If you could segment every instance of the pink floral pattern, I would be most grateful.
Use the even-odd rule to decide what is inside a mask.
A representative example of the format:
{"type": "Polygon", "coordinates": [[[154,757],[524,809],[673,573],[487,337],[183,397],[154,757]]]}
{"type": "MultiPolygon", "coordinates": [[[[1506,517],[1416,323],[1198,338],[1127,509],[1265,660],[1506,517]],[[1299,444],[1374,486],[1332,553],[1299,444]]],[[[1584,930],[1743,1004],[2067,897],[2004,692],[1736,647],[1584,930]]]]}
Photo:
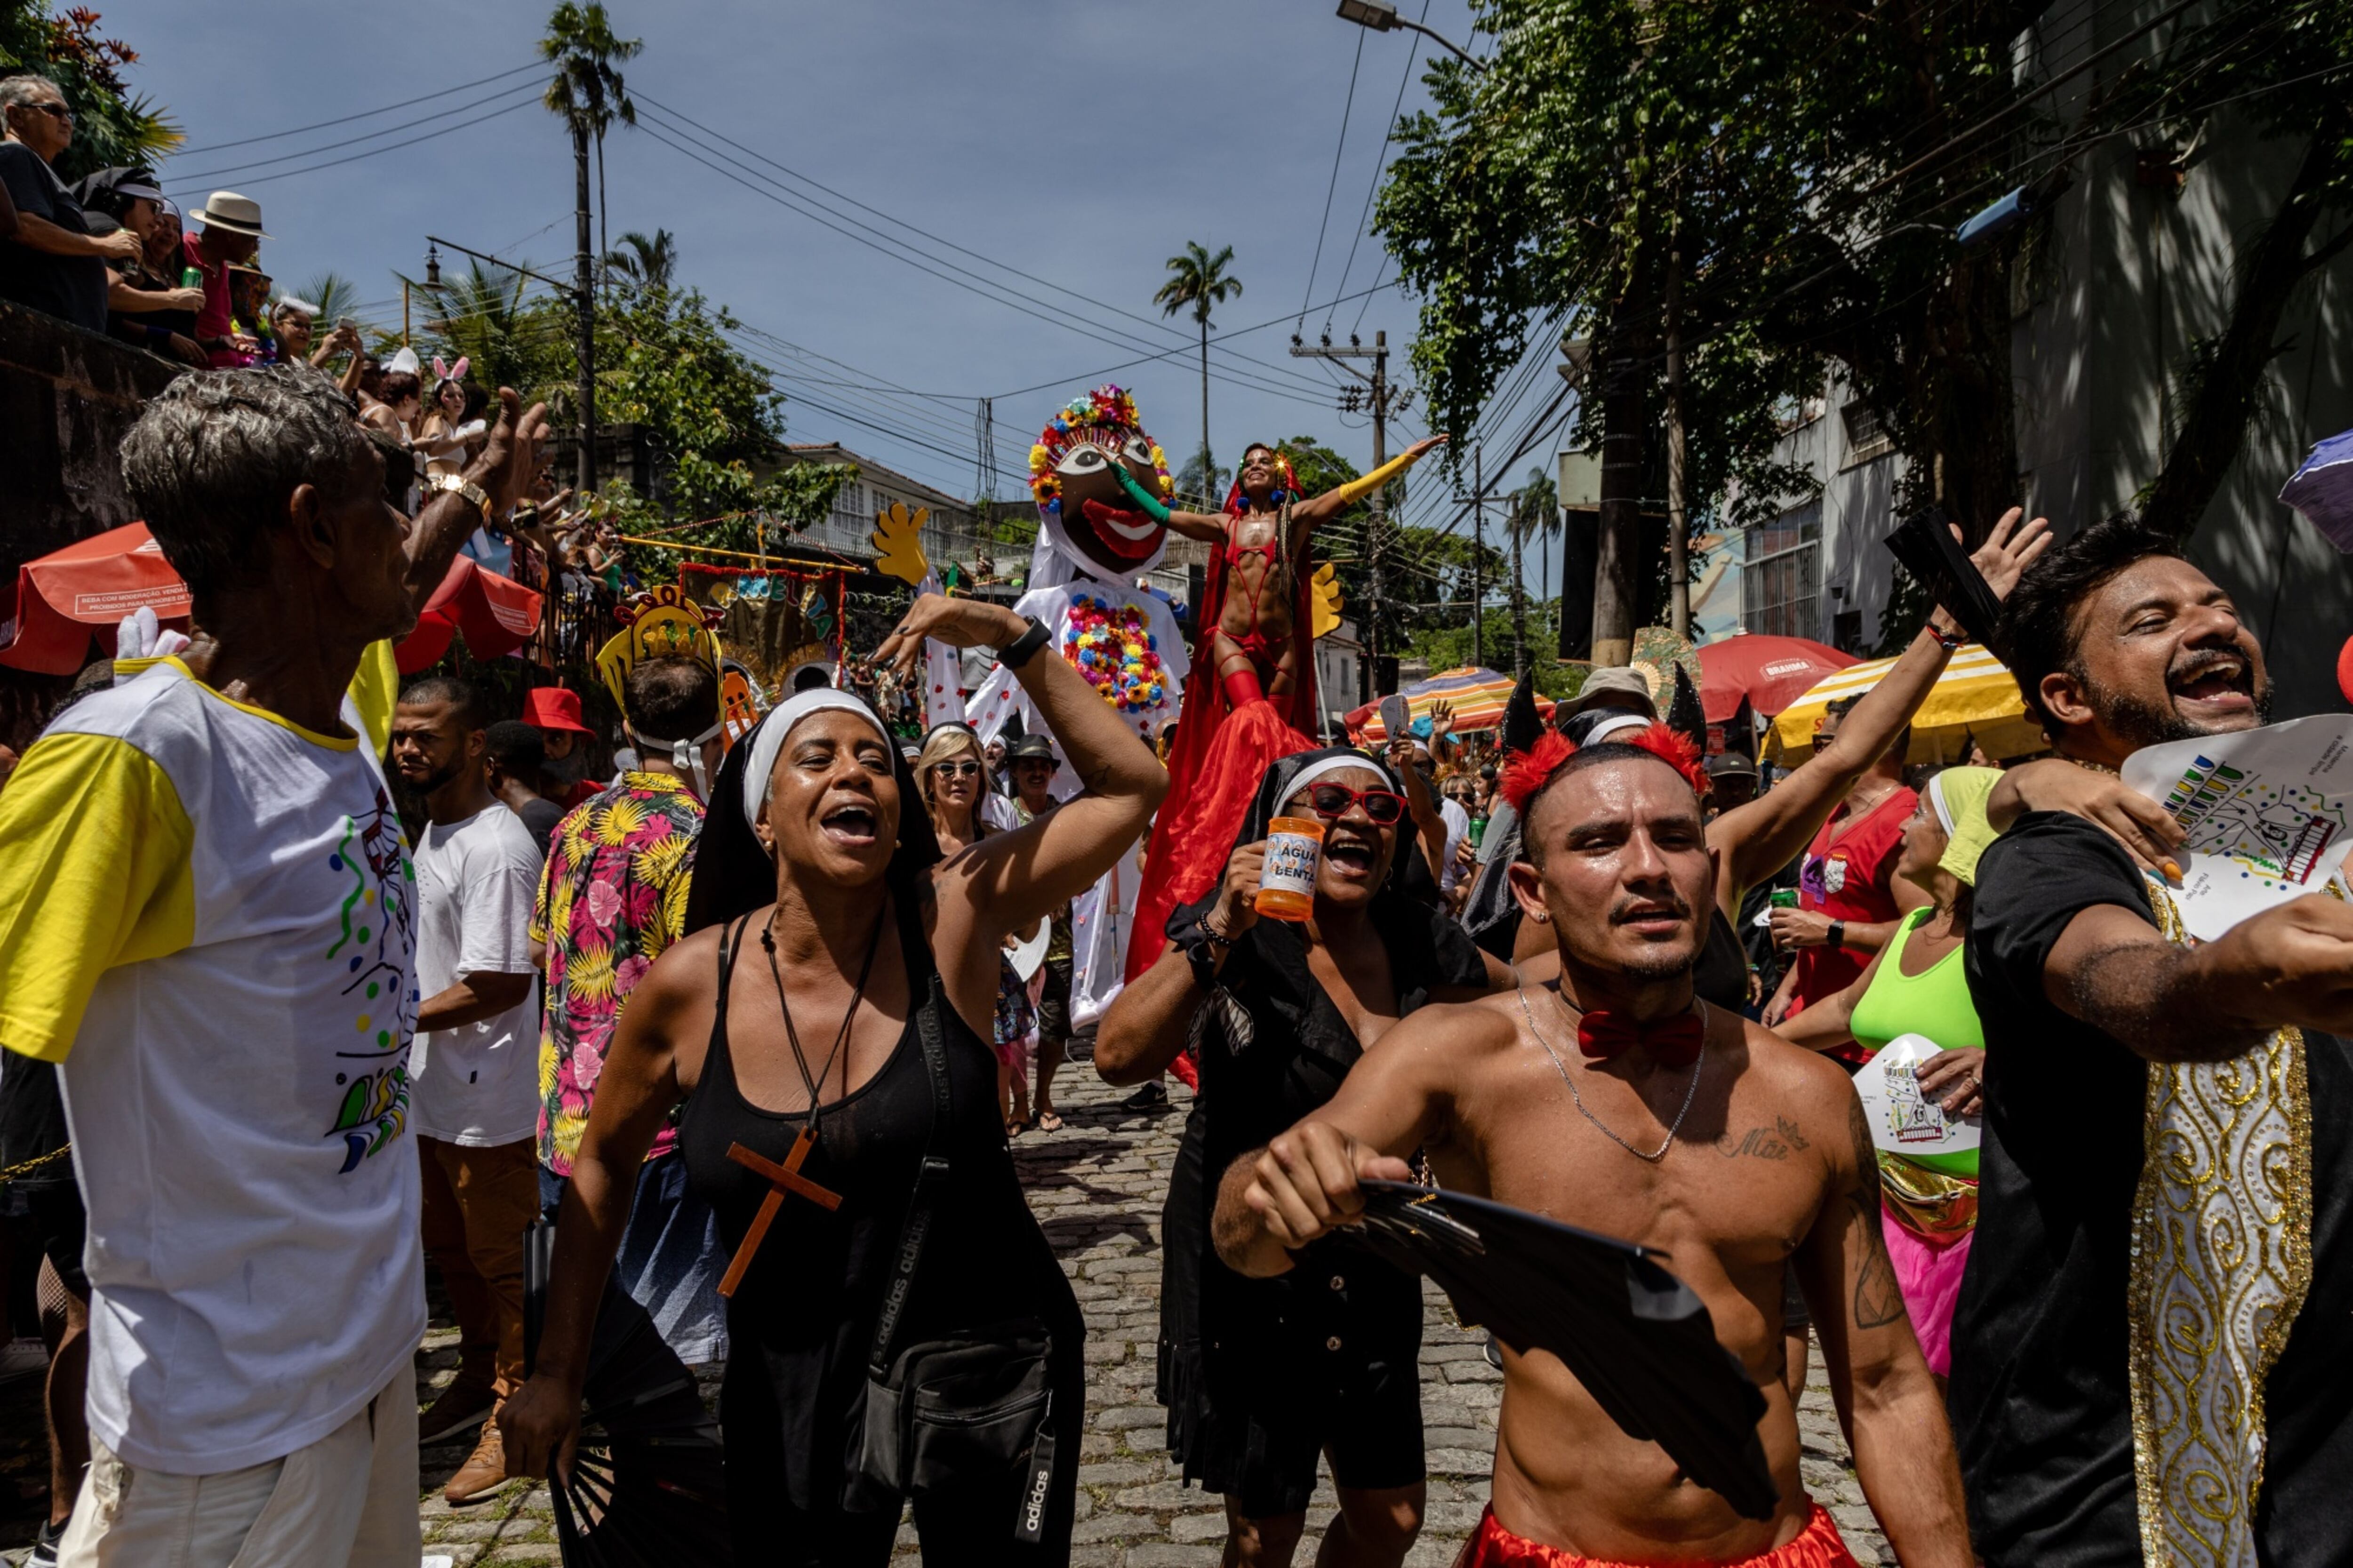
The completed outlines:
{"type": "MultiPolygon", "coordinates": [[[[675,777],[631,772],[569,813],[552,839],[529,932],[546,948],[546,1001],[540,1061],[539,1156],[543,1164],[560,1177],[569,1175],[622,1005],[661,952],[681,934],[685,898],[705,810],[675,777]]],[[[648,1157],[666,1153],[676,1145],[675,1127],[663,1127],[648,1157]]]]}

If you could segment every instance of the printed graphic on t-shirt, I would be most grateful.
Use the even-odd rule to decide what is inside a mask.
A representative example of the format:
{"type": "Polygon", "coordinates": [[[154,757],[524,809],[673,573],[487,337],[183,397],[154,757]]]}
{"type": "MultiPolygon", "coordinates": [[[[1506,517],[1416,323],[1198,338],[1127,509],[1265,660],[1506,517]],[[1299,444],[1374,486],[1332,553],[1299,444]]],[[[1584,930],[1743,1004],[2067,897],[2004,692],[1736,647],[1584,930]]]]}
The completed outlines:
{"type": "Polygon", "coordinates": [[[341,902],[339,932],[324,956],[346,966],[352,977],[342,991],[353,1005],[354,1048],[337,1051],[337,1110],[325,1137],[343,1139],[347,1154],[338,1173],[347,1173],[399,1136],[405,1127],[409,1101],[407,1061],[420,996],[407,972],[407,956],[414,951],[414,874],[402,829],[385,789],[377,787],[375,806],[364,821],[346,816],[344,836],[328,859],[329,871],[351,880],[350,893],[341,902]]]}
{"type": "Polygon", "coordinates": [[[1800,868],[1800,889],[1817,900],[1840,894],[1844,886],[1848,869],[1848,859],[1842,851],[1827,857],[1808,858],[1800,868]]]}

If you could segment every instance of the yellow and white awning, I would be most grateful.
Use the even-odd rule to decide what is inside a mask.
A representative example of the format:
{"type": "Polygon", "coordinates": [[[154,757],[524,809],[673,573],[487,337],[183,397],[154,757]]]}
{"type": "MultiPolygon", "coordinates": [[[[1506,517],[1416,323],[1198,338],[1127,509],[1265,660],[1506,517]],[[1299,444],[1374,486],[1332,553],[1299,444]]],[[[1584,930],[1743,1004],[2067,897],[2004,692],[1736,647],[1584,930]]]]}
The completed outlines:
{"type": "MultiPolygon", "coordinates": [[[[1996,760],[2028,754],[2046,748],[2039,721],[2029,716],[2014,676],[1982,645],[1968,644],[1957,649],[1914,719],[1908,763],[1957,763],[1972,741],[1996,760]]],[[[1832,700],[1870,691],[1893,668],[1895,659],[1884,658],[1852,665],[1819,681],[1777,717],[1772,728],[1772,750],[1786,765],[1795,765],[1812,754],[1815,730],[1832,700]]]]}

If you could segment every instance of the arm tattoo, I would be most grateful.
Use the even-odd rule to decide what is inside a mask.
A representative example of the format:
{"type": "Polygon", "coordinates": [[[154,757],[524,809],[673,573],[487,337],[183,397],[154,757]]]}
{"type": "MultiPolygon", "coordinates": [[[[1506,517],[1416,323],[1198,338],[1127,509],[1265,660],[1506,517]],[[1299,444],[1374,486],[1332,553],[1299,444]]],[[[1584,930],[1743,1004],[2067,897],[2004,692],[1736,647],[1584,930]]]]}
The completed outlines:
{"type": "Polygon", "coordinates": [[[1858,1170],[1857,1184],[1848,1195],[1850,1209],[1846,1250],[1857,1258],[1852,1306],[1853,1327],[1864,1330],[1881,1328],[1904,1320],[1905,1308],[1883,1237],[1876,1154],[1867,1118],[1859,1096],[1851,1100],[1850,1122],[1858,1170]]]}
{"type": "Polygon", "coordinates": [[[1728,1132],[1717,1139],[1714,1146],[1718,1153],[1727,1159],[1748,1157],[1771,1161],[1785,1161],[1793,1151],[1803,1151],[1810,1147],[1810,1141],[1801,1134],[1796,1121],[1776,1115],[1774,1127],[1756,1126],[1737,1137],[1728,1132]]]}
{"type": "Polygon", "coordinates": [[[1082,781],[1084,789],[1091,794],[1101,794],[1112,776],[1112,766],[1106,762],[1082,776],[1082,781]]]}

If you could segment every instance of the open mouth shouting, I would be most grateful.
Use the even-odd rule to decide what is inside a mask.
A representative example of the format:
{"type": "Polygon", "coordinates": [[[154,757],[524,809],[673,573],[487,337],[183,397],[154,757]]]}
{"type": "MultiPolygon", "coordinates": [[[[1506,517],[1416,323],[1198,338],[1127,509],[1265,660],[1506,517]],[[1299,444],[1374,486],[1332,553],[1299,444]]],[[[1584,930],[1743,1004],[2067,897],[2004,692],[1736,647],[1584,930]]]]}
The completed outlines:
{"type": "Polygon", "coordinates": [[[1379,864],[1378,844],[1361,834],[1346,828],[1335,828],[1328,834],[1323,848],[1323,860],[1339,879],[1350,882],[1370,882],[1379,864]]]}
{"type": "Polygon", "coordinates": [[[2231,650],[2209,649],[2189,651],[2176,660],[2168,676],[2168,688],[2177,710],[2186,718],[2213,721],[2256,714],[2253,668],[2242,656],[2231,650]]]}
{"type": "Polygon", "coordinates": [[[852,801],[837,805],[823,813],[819,820],[819,829],[827,841],[849,850],[860,851],[872,847],[878,838],[879,816],[871,805],[852,801]]]}

